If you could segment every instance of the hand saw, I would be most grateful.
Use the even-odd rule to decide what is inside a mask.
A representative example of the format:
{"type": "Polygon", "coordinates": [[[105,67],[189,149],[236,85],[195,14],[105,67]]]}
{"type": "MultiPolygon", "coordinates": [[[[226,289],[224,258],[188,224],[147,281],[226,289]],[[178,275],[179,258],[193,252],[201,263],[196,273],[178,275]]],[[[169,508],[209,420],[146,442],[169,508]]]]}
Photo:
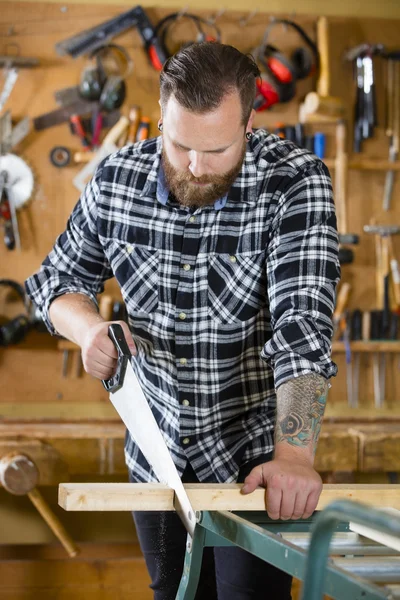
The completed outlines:
{"type": "Polygon", "coordinates": [[[110,392],[110,399],[125,425],[154,471],[159,481],[171,487],[175,492],[175,508],[189,534],[192,538],[196,521],[194,511],[155,418],[148,403],[132,366],[133,357],[130,352],[121,326],[113,323],[109,328],[108,333],[118,352],[118,363],[116,372],[109,380],[103,380],[103,384],[106,390],[110,392]]]}

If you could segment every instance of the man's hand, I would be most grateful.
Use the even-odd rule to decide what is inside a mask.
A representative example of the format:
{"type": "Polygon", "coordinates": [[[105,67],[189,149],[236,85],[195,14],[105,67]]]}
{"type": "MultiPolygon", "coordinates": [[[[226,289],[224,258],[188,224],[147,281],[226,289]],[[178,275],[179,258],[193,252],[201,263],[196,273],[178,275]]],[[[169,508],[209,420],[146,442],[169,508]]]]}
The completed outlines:
{"type": "Polygon", "coordinates": [[[112,324],[118,324],[122,327],[126,341],[132,354],[136,355],[136,348],[131,333],[127,324],[123,321],[116,321],[108,322],[105,321],[95,324],[88,328],[81,340],[82,360],[86,372],[99,379],[109,379],[114,373],[116,368],[118,353],[112,341],[108,335],[108,327],[112,324]]]}
{"type": "Polygon", "coordinates": [[[245,494],[253,492],[258,486],[266,487],[266,505],[268,516],[272,519],[284,519],[282,520],[309,518],[316,508],[322,489],[322,481],[319,475],[307,461],[295,461],[282,458],[276,458],[254,468],[245,480],[241,492],[245,494]]]}

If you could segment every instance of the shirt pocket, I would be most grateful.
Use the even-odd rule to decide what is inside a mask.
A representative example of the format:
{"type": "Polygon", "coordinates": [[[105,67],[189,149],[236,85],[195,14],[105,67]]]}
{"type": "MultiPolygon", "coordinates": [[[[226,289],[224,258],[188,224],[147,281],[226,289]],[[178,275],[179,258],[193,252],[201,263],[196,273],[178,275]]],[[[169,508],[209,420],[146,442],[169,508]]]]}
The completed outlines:
{"type": "Polygon", "coordinates": [[[120,286],[122,295],[128,311],[128,313],[136,312],[140,312],[149,314],[154,312],[158,308],[159,298],[159,253],[157,249],[147,248],[133,244],[124,244],[123,242],[111,240],[108,250],[110,263],[115,276],[120,286]]]}
{"type": "Polygon", "coordinates": [[[254,255],[240,254],[231,255],[227,254],[210,255],[208,273],[208,312],[214,321],[220,324],[226,324],[243,323],[255,317],[266,303],[266,281],[264,253],[252,254],[254,255]]]}

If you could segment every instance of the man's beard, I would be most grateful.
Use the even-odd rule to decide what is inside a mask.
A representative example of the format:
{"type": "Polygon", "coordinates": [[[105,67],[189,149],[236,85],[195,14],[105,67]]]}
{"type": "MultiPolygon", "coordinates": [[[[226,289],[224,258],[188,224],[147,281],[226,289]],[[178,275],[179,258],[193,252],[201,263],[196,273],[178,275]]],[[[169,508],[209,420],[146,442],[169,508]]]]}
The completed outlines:
{"type": "Polygon", "coordinates": [[[244,141],[240,157],[234,167],[222,175],[206,175],[199,177],[195,177],[189,172],[182,172],[175,168],[170,162],[164,150],[162,152],[162,157],[163,167],[167,184],[170,190],[180,204],[189,207],[202,207],[211,205],[217,200],[226,194],[236,179],[241,169],[246,152],[246,142],[244,141]],[[210,184],[206,186],[196,186],[193,182],[210,184]]]}

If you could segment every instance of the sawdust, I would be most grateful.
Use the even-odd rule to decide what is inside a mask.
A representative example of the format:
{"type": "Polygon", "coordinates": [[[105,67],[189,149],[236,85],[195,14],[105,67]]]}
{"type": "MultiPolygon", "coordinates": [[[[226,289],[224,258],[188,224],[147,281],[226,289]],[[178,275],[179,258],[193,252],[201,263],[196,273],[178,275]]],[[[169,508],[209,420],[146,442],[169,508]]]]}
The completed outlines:
{"type": "Polygon", "coordinates": [[[167,582],[167,575],[168,575],[166,567],[167,561],[167,518],[165,512],[161,512],[160,517],[159,529],[158,534],[159,550],[159,554],[157,554],[157,561],[158,563],[157,568],[159,575],[161,585],[165,585],[167,582]]]}

